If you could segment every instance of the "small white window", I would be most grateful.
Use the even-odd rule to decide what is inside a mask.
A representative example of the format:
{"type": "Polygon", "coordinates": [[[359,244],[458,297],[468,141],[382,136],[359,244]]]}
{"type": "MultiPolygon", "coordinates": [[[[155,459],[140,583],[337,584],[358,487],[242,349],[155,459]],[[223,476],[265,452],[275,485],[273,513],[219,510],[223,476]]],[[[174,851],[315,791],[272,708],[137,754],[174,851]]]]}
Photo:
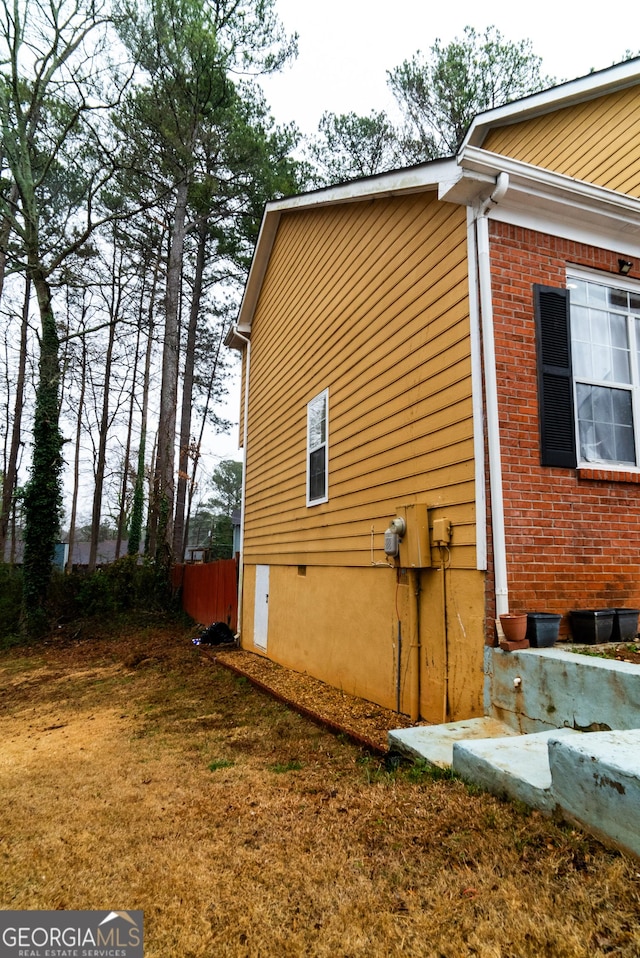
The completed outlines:
{"type": "Polygon", "coordinates": [[[307,505],[310,506],[328,501],[328,390],[325,390],[309,402],[307,408],[307,505]]]}

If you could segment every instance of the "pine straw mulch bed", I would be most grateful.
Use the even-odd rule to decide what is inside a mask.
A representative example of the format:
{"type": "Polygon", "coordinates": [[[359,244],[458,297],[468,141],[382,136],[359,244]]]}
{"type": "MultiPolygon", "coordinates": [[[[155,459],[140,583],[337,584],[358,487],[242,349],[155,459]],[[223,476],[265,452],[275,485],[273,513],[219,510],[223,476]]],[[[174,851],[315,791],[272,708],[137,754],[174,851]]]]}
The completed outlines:
{"type": "Polygon", "coordinates": [[[388,733],[391,729],[412,727],[412,723],[408,717],[355,697],[332,687],[308,675],[285,668],[259,655],[236,648],[224,648],[216,649],[200,645],[202,652],[216,662],[245,677],[257,687],[267,692],[313,720],[338,733],[345,734],[355,742],[379,754],[388,752],[388,733]]]}

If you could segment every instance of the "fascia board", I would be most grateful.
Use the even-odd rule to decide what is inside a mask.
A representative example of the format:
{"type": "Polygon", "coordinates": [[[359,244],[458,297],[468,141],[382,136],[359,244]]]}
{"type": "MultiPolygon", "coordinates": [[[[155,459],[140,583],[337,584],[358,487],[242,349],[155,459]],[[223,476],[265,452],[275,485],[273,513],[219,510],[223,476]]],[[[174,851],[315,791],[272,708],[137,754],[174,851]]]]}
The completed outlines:
{"type": "MultiPolygon", "coordinates": [[[[479,208],[489,195],[486,185],[487,175],[495,183],[498,173],[506,173],[509,178],[509,187],[501,202],[488,211],[488,217],[588,243],[618,249],[622,241],[627,252],[640,256],[640,199],[564,175],[469,146],[461,159],[472,180],[474,175],[479,177],[476,198],[467,204],[479,208]]],[[[453,194],[444,197],[458,202],[454,186],[453,194]]]]}
{"type": "Polygon", "coordinates": [[[357,201],[365,201],[434,189],[440,180],[446,176],[448,171],[453,176],[456,167],[455,158],[451,157],[388,172],[288,198],[267,203],[266,212],[275,211],[281,212],[304,209],[318,209],[323,207],[357,201]]]}
{"type": "Polygon", "coordinates": [[[640,83],[640,57],[625,62],[531,95],[477,115],[472,122],[460,148],[459,155],[463,154],[469,146],[481,146],[487,134],[492,128],[510,125],[626,88],[640,83]]]}
{"type": "Polygon", "coordinates": [[[235,327],[231,329],[225,340],[225,344],[232,348],[242,348],[245,344],[244,339],[240,339],[235,335],[236,331],[244,337],[250,337],[252,320],[266,272],[270,255],[272,250],[280,219],[280,212],[276,210],[269,210],[267,206],[264,213],[240,307],[235,327]]]}
{"type": "Polygon", "coordinates": [[[440,179],[456,176],[456,162],[454,158],[447,158],[383,174],[296,196],[270,202],[266,205],[235,328],[226,336],[225,344],[234,348],[241,348],[245,341],[234,335],[236,331],[244,337],[250,337],[253,318],[275,240],[281,216],[285,212],[320,209],[330,206],[352,202],[361,202],[437,189],[440,179]]]}

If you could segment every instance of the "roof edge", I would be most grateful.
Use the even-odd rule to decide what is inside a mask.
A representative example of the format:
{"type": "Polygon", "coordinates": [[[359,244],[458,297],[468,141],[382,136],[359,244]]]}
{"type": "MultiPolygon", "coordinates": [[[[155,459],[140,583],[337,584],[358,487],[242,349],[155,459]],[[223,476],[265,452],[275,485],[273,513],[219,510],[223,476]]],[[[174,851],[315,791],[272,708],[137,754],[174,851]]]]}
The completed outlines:
{"type": "Polygon", "coordinates": [[[245,339],[250,337],[253,318],[282,214],[287,212],[318,209],[350,202],[361,202],[437,189],[440,181],[454,176],[457,168],[455,158],[446,158],[361,179],[294,196],[267,202],[236,323],[225,339],[225,344],[232,348],[241,349],[245,344],[245,339]]]}
{"type": "Polygon", "coordinates": [[[477,115],[472,122],[458,152],[459,156],[469,146],[480,147],[489,131],[497,126],[506,126],[606,94],[618,91],[640,83],[640,58],[634,58],[555,86],[477,115]]]}

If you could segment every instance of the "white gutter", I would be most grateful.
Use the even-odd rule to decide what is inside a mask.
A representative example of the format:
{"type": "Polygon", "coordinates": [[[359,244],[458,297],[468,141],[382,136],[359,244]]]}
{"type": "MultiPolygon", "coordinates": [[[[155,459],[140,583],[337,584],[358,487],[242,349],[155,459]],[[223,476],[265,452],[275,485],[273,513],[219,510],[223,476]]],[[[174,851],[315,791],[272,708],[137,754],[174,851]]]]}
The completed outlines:
{"type": "Polygon", "coordinates": [[[240,535],[240,552],[238,576],[237,619],[236,637],[240,638],[242,630],[243,589],[244,581],[244,538],[247,464],[248,434],[248,416],[249,394],[251,347],[251,341],[235,329],[234,335],[246,343],[245,381],[243,427],[243,467],[241,497],[240,535]]]}
{"type": "Polygon", "coordinates": [[[504,197],[509,185],[509,175],[501,172],[497,177],[495,189],[476,215],[478,279],[482,323],[489,474],[491,498],[492,532],[496,617],[509,611],[504,515],[504,505],[502,475],[497,380],[490,266],[490,255],[488,221],[488,212],[504,197]]]}

